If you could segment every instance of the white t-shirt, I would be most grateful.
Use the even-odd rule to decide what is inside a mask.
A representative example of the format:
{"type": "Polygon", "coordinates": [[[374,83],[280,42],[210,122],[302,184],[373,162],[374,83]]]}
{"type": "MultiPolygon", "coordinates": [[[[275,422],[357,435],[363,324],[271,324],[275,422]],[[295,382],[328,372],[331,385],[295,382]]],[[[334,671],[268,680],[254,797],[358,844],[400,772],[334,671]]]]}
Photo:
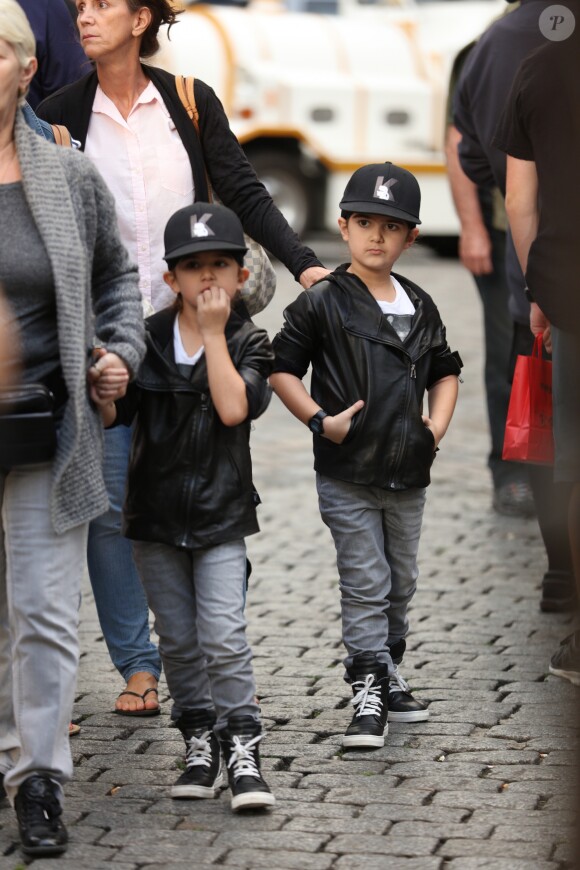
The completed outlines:
{"type": "Polygon", "coordinates": [[[398,280],[391,274],[391,280],[395,289],[396,294],[395,299],[391,302],[376,300],[379,307],[402,341],[404,341],[410,330],[413,316],[415,312],[415,308],[408,295],[398,280]]]}
{"type": "Polygon", "coordinates": [[[180,334],[178,320],[179,322],[179,315],[174,320],[173,336],[174,354],[176,365],[194,365],[197,363],[204,353],[204,346],[200,347],[198,351],[190,357],[185,350],[180,334]]]}

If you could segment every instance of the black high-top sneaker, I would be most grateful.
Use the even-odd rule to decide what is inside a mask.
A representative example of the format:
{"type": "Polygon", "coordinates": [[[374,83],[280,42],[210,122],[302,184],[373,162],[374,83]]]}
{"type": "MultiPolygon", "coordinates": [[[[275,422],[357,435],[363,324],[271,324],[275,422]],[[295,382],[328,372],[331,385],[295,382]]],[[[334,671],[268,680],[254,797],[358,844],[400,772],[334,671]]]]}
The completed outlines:
{"type": "Polygon", "coordinates": [[[186,769],[179,777],[171,789],[171,797],[179,799],[195,799],[214,798],[226,785],[222,770],[221,752],[219,742],[213,730],[216,718],[212,711],[200,710],[184,712],[176,722],[184,738],[186,746],[186,753],[185,757],[186,769]]]}
{"type": "Polygon", "coordinates": [[[261,775],[258,744],[263,736],[261,726],[250,716],[236,716],[229,719],[228,726],[217,731],[227,767],[229,784],[232,794],[231,806],[233,811],[271,807],[275,804],[275,799],[261,775]]]}
{"type": "Polygon", "coordinates": [[[389,678],[388,721],[411,722],[426,721],[429,717],[428,709],[424,703],[414,698],[407,683],[398,671],[398,665],[402,662],[406,647],[405,638],[390,645],[390,652],[394,667],[394,671],[389,678]]]}
{"type": "Polygon", "coordinates": [[[429,717],[429,712],[424,702],[417,700],[412,694],[409,685],[399,672],[396,664],[394,671],[389,678],[388,701],[388,721],[406,722],[408,723],[413,722],[426,721],[429,717]]]}
{"type": "Polygon", "coordinates": [[[355,713],[342,741],[342,745],[347,748],[378,748],[384,746],[384,737],[388,732],[387,718],[388,712],[388,666],[380,663],[374,652],[364,652],[354,655],[352,666],[347,671],[352,687],[353,697],[351,702],[355,709],[355,713]]]}
{"type": "Polygon", "coordinates": [[[33,774],[20,785],[15,800],[15,809],[17,817],[23,853],[36,856],[61,854],[66,851],[68,839],[67,831],[61,819],[62,809],[58,795],[59,787],[57,783],[45,774],[33,774]]]}

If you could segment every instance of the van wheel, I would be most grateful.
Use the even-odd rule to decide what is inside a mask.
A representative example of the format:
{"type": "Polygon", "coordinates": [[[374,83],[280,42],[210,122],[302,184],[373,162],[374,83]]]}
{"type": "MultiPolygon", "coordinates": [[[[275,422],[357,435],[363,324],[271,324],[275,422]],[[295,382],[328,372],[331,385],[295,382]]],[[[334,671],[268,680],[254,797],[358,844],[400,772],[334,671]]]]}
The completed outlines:
{"type": "Polygon", "coordinates": [[[248,153],[248,158],[261,181],[265,186],[276,205],[283,214],[290,225],[299,236],[309,227],[311,208],[308,186],[308,181],[300,169],[299,157],[291,154],[268,151],[248,153]]]}

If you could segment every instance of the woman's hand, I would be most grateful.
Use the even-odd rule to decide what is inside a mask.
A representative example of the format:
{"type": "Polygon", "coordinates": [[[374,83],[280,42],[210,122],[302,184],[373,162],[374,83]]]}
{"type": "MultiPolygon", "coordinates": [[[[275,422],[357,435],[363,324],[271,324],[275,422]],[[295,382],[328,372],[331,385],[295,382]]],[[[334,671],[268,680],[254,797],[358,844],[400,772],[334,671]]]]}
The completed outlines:
{"type": "Polygon", "coordinates": [[[97,358],[86,374],[89,385],[89,396],[95,404],[104,406],[124,396],[130,379],[130,374],[127,366],[121,358],[115,354],[108,352],[103,348],[97,348],[94,353],[97,358]]]}
{"type": "Polygon", "coordinates": [[[304,270],[299,277],[300,284],[304,289],[308,289],[315,283],[330,274],[330,271],[321,266],[313,266],[304,270]]]}
{"type": "Polygon", "coordinates": [[[224,289],[216,286],[212,286],[197,297],[197,317],[198,325],[204,339],[209,336],[218,335],[223,335],[225,331],[225,327],[230,315],[231,309],[231,304],[229,296],[224,289]]]}
{"type": "Polygon", "coordinates": [[[326,416],[323,420],[323,426],[324,432],[323,437],[327,438],[336,444],[341,444],[345,439],[350,429],[352,418],[361,410],[364,405],[364,400],[359,400],[351,406],[339,414],[332,416],[326,416]]]}

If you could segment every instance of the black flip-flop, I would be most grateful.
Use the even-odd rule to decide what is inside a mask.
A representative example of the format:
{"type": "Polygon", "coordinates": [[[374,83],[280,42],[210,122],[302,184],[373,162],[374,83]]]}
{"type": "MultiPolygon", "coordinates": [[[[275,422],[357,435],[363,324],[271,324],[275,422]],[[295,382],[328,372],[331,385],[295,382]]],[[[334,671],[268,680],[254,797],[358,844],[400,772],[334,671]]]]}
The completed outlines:
{"type": "MultiPolygon", "coordinates": [[[[112,711],[116,714],[133,717],[149,717],[159,715],[161,711],[159,706],[151,709],[133,710],[122,710],[116,708],[112,711]]],[[[142,695],[130,690],[124,690],[117,696],[129,695],[137,697],[143,700],[144,704],[146,696],[153,691],[158,697],[158,689],[150,686],[142,695]]]]}

